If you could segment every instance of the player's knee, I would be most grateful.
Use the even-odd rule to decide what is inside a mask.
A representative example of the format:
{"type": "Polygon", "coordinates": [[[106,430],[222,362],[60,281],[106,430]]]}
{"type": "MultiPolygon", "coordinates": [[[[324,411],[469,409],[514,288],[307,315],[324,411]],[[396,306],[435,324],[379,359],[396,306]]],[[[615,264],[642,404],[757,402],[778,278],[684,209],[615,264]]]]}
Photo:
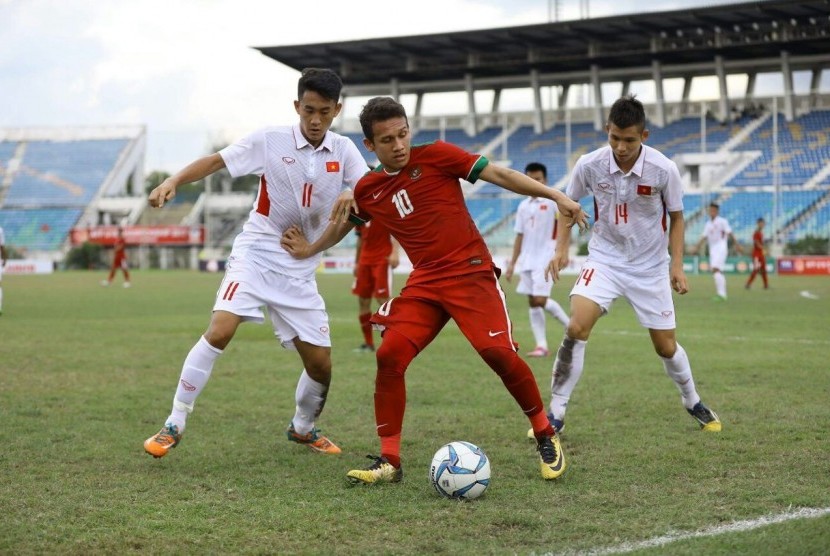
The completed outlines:
{"type": "Polygon", "coordinates": [[[409,340],[403,336],[391,330],[387,330],[383,337],[383,340],[376,353],[378,375],[403,375],[412,359],[417,355],[417,350],[414,344],[409,340]]]}
{"type": "Polygon", "coordinates": [[[591,328],[571,317],[566,329],[566,336],[572,339],[586,341],[591,333],[591,328]]]}
{"type": "Polygon", "coordinates": [[[504,347],[491,347],[480,352],[480,355],[487,365],[492,369],[500,376],[502,376],[511,371],[519,361],[519,357],[514,350],[504,347]]]}
{"type": "Polygon", "coordinates": [[[213,347],[220,350],[224,350],[230,342],[234,334],[235,330],[227,327],[215,327],[212,324],[204,334],[205,340],[213,347]]]}
{"type": "Polygon", "coordinates": [[[664,358],[669,359],[673,357],[677,350],[677,342],[673,340],[667,341],[655,343],[654,347],[656,352],[660,357],[664,358]]]}

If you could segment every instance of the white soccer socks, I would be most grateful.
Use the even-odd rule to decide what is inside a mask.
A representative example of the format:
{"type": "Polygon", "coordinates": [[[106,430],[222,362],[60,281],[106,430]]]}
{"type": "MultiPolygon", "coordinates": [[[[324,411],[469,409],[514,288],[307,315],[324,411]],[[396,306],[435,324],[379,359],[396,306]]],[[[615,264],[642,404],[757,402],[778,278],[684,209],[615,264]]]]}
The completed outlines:
{"type": "Polygon", "coordinates": [[[326,400],[328,390],[328,386],[313,380],[304,369],[299,379],[295,394],[296,407],[295,414],[292,420],[293,425],[296,432],[301,435],[306,434],[312,430],[315,421],[322,411],[326,400]]]}
{"type": "Polygon", "coordinates": [[[678,342],[675,354],[670,358],[665,358],[661,357],[666,373],[675,383],[682,396],[684,407],[691,409],[700,401],[700,397],[697,392],[692,374],[688,357],[682,346],[678,342]]]}
{"type": "Polygon", "coordinates": [[[209,344],[203,335],[189,352],[184,362],[174,400],[172,412],[167,421],[177,426],[180,432],[184,431],[187,417],[193,410],[194,403],[206,384],[211,374],[215,361],[224,352],[209,344]]]}
{"type": "Polygon", "coordinates": [[[582,374],[584,363],[584,357],[587,341],[579,340],[565,336],[560,346],[553,366],[551,387],[552,397],[550,405],[550,411],[558,419],[564,419],[569,399],[582,374]]]}

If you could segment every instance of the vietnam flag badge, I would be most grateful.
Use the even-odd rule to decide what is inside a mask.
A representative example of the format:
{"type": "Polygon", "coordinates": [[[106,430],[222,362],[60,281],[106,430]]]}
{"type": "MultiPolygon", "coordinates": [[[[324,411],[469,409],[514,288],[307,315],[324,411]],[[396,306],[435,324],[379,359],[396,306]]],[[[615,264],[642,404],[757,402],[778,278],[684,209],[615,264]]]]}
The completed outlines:
{"type": "Polygon", "coordinates": [[[637,194],[640,195],[645,195],[647,196],[652,194],[652,187],[647,185],[638,185],[637,188],[637,194]]]}
{"type": "Polygon", "coordinates": [[[330,162],[326,162],[326,171],[330,173],[339,172],[340,168],[339,161],[328,161],[330,162]]]}

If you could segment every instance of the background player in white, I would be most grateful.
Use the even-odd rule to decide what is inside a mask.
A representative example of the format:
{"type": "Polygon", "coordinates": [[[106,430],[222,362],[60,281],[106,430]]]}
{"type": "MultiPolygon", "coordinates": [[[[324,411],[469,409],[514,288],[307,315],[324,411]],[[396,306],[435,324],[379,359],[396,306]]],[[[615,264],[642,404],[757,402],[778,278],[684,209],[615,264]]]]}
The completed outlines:
{"type": "MultiPolygon", "coordinates": [[[[505,279],[510,282],[515,271],[519,273],[519,281],[516,292],[528,296],[530,325],[537,346],[525,355],[529,357],[545,357],[549,355],[546,333],[546,311],[550,313],[565,327],[568,323],[568,316],[559,304],[549,297],[553,283],[546,275],[547,269],[554,252],[558,230],[557,221],[558,208],[554,201],[538,197],[528,197],[522,201],[517,209],[514,228],[516,235],[511,259],[505,272],[505,279]]],[[[543,185],[547,185],[547,169],[542,163],[532,162],[525,167],[525,174],[543,185]]]]}
{"type": "Polygon", "coordinates": [[[3,294],[2,289],[2,280],[3,270],[6,264],[7,260],[7,253],[5,245],[5,240],[4,231],[2,227],[0,227],[0,315],[2,315],[2,298],[3,294]]]}
{"type": "MultiPolygon", "coordinates": [[[[575,200],[593,194],[595,201],[595,221],[589,245],[589,255],[571,292],[571,307],[569,324],[553,366],[551,412],[549,419],[561,432],[569,399],[582,373],[587,340],[598,319],[609,310],[614,299],[625,297],[631,305],[641,325],[648,329],[655,350],[662,360],[665,371],[679,389],[684,407],[705,431],[720,432],[721,424],[717,416],[702,403],[696,390],[688,357],[675,336],[675,311],[671,289],[683,295],[689,290],[683,268],[684,228],[681,180],[676,165],[658,151],[644,144],[648,133],[643,105],[632,96],[624,96],[612,105],[606,127],[609,145],[582,156],[574,167],[566,195],[575,200]],[[671,224],[667,231],[666,211],[671,224]]],[[[567,259],[570,234],[561,234],[552,265],[555,280],[567,259]]]]}
{"type": "Polygon", "coordinates": [[[701,238],[695,247],[693,253],[699,253],[703,242],[707,240],[710,267],[716,287],[716,295],[713,299],[717,301],[725,301],[727,297],[727,289],[726,280],[723,273],[728,253],[728,240],[732,240],[736,250],[739,254],[744,252],[733,234],[729,222],[723,217],[719,215],[719,204],[712,202],[708,207],[709,220],[705,224],[701,238]]]}
{"type": "Polygon", "coordinates": [[[339,100],[343,82],[331,70],[310,68],[303,71],[298,84],[298,95],[294,105],[301,120],[295,126],[270,127],[255,132],[219,152],[197,160],[166,180],[149,194],[150,205],[160,207],[174,196],[177,186],[195,181],[226,167],[233,177],[250,174],[260,175],[259,192],[243,230],[235,240],[223,280],[219,289],[208,329],[191,350],[184,362],[171,413],[160,432],[144,441],[145,451],[156,457],[162,457],[179,442],[196,399],[206,384],[216,361],[233,337],[238,326],[244,321],[263,322],[262,305],[266,306],[276,334],[283,347],[297,349],[304,366],[295,392],[296,412],[287,430],[288,439],[324,453],[337,454],[341,450],[315,428],[315,420],[323,409],[330,384],[331,368],[329,324],[324,302],[317,290],[315,270],[319,263],[319,256],[304,260],[294,259],[279,245],[282,232],[292,226],[300,227],[309,237],[319,238],[331,219],[348,212],[354,207],[352,188],[367,168],[356,146],[349,139],[328,131],[341,108],[339,100]]]}

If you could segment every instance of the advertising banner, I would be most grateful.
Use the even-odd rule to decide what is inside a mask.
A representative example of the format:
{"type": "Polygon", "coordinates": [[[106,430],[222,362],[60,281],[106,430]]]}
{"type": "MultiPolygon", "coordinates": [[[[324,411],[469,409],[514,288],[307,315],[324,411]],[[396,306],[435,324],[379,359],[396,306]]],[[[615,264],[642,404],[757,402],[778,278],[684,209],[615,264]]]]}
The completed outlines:
{"type": "MultiPolygon", "coordinates": [[[[204,226],[160,225],[162,226],[126,226],[122,227],[124,239],[127,245],[181,246],[204,245],[205,233],[204,226]]],[[[78,245],[87,242],[108,246],[114,245],[118,237],[119,226],[98,226],[94,227],[75,228],[71,230],[70,238],[73,245],[78,245]]]]}
{"type": "Polygon", "coordinates": [[[783,275],[830,275],[830,256],[783,256],[778,259],[778,274],[783,275]]]}

